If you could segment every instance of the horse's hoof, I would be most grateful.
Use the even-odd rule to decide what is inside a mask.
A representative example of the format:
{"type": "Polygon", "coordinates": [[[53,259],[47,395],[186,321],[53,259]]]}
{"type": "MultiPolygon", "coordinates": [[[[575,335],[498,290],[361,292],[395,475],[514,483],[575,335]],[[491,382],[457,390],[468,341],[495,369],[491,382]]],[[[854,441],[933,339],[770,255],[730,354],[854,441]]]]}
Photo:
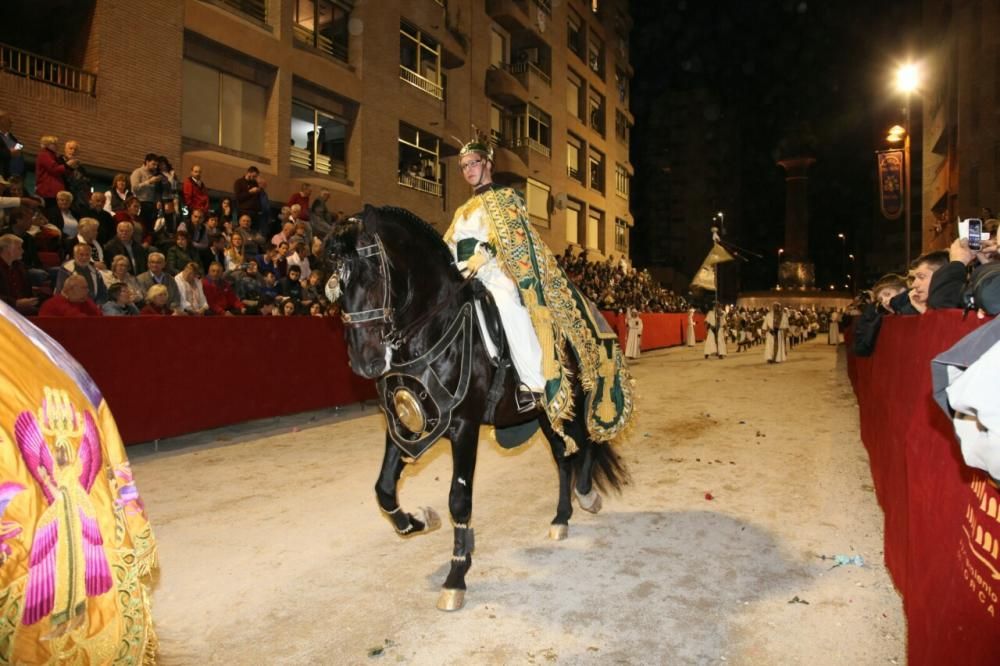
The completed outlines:
{"type": "Polygon", "coordinates": [[[451,612],[459,610],[464,606],[464,602],[465,590],[443,588],[439,597],[437,604],[437,608],[442,611],[451,612]]]}
{"type": "Polygon", "coordinates": [[[568,524],[551,524],[549,530],[549,539],[558,541],[567,539],[568,534],[568,524]]]}
{"type": "Polygon", "coordinates": [[[441,527],[441,520],[439,515],[432,507],[420,507],[419,509],[420,515],[416,517],[423,522],[425,526],[423,532],[426,533],[434,531],[441,527]]]}
{"type": "Polygon", "coordinates": [[[603,502],[601,496],[596,489],[592,489],[591,492],[585,495],[580,494],[575,488],[574,493],[577,499],[578,504],[582,510],[595,514],[601,510],[603,502]]]}

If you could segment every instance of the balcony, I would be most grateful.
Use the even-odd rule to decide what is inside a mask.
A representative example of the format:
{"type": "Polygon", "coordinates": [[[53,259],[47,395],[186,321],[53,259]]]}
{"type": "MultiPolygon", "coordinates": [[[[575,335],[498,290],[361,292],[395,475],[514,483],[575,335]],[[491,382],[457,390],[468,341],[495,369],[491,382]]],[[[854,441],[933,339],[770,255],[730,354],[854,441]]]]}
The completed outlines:
{"type": "Polygon", "coordinates": [[[324,35],[298,25],[293,25],[293,29],[294,39],[296,44],[315,49],[325,54],[344,62],[348,62],[348,51],[345,45],[336,43],[324,35]]]}
{"type": "Polygon", "coordinates": [[[96,74],[0,43],[0,71],[42,82],[52,86],[92,96],[96,96],[96,74]]]}
{"type": "Polygon", "coordinates": [[[213,4],[224,8],[234,13],[239,14],[263,25],[266,25],[268,20],[267,7],[267,0],[202,0],[209,4],[213,4]]]}
{"type": "Polygon", "coordinates": [[[520,137],[515,137],[512,141],[511,145],[527,164],[530,158],[525,155],[534,152],[547,158],[551,158],[551,148],[536,140],[530,137],[524,136],[520,137]]]}
{"type": "Polygon", "coordinates": [[[400,173],[398,179],[398,184],[402,186],[420,191],[436,197],[443,197],[443,187],[441,183],[408,173],[400,173]]]}
{"type": "Polygon", "coordinates": [[[438,99],[443,101],[443,87],[435,82],[428,79],[400,64],[400,79],[420,89],[438,99]]]}
{"type": "Polygon", "coordinates": [[[487,0],[486,10],[489,17],[513,34],[528,31],[539,40],[548,42],[547,19],[541,16],[551,17],[551,6],[546,14],[543,7],[551,3],[544,0],[487,0]]]}
{"type": "Polygon", "coordinates": [[[510,67],[509,63],[501,63],[500,67],[492,66],[486,73],[486,93],[488,97],[506,106],[524,105],[530,99],[527,87],[509,71],[510,67]]]}
{"type": "Polygon", "coordinates": [[[529,61],[514,63],[509,65],[509,70],[525,87],[530,92],[534,92],[538,90],[539,84],[545,87],[544,93],[547,94],[551,92],[551,77],[536,64],[529,61]]]}

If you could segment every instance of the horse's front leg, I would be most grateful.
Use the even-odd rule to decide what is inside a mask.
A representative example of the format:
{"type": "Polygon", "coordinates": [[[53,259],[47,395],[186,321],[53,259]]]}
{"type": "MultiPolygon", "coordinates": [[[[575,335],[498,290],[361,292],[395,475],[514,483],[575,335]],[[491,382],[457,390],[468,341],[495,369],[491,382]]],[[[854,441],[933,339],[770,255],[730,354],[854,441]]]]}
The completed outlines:
{"type": "Polygon", "coordinates": [[[556,515],[551,522],[549,530],[549,538],[555,540],[562,540],[568,537],[568,524],[573,512],[570,491],[573,478],[572,460],[565,455],[566,446],[565,441],[551,426],[547,417],[541,417],[540,424],[551,449],[557,466],[559,477],[559,491],[556,515]]]}
{"type": "Polygon", "coordinates": [[[471,556],[474,549],[474,533],[470,523],[472,511],[473,481],[477,457],[479,426],[477,422],[463,422],[452,426],[450,436],[452,447],[453,469],[451,486],[449,496],[449,509],[454,528],[454,542],[450,568],[441,592],[437,606],[440,610],[449,611],[459,610],[463,606],[466,587],[465,576],[471,567],[471,556]]]}
{"type": "Polygon", "coordinates": [[[442,524],[438,515],[431,507],[420,507],[416,515],[403,511],[398,502],[397,495],[397,485],[405,463],[401,450],[392,441],[387,432],[383,462],[375,488],[376,495],[379,506],[391,522],[396,533],[403,538],[436,530],[442,524]]]}

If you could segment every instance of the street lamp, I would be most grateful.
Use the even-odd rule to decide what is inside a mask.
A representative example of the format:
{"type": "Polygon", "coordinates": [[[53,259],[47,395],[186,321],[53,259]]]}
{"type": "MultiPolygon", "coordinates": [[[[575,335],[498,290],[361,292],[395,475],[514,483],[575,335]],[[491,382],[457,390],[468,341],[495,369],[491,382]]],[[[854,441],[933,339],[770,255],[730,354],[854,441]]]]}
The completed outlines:
{"type": "Polygon", "coordinates": [[[910,102],[910,95],[919,88],[921,77],[919,67],[913,63],[906,63],[898,68],[896,74],[896,89],[904,94],[904,124],[902,128],[898,126],[891,129],[889,140],[893,141],[892,136],[902,137],[904,141],[905,194],[904,205],[905,231],[904,235],[906,266],[909,266],[911,258],[911,201],[912,197],[911,184],[911,170],[910,102]]]}

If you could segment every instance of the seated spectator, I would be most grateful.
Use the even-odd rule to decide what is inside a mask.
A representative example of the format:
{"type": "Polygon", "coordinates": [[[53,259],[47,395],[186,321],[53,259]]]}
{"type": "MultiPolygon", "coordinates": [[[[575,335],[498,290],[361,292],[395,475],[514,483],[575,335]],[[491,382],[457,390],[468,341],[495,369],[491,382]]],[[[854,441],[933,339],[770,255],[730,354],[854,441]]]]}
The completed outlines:
{"type": "Polygon", "coordinates": [[[257,307],[261,299],[261,293],[266,281],[259,271],[258,264],[254,261],[248,261],[239,268],[233,271],[231,275],[233,286],[238,298],[249,308],[257,307]]]}
{"type": "Polygon", "coordinates": [[[184,204],[187,208],[189,217],[193,210],[207,211],[209,204],[209,198],[206,187],[201,178],[201,166],[196,164],[192,166],[189,177],[184,181],[182,189],[184,204]]]}
{"type": "Polygon", "coordinates": [[[245,307],[236,295],[231,286],[223,277],[223,267],[218,261],[209,265],[208,274],[202,281],[203,290],[210,312],[217,315],[226,315],[241,314],[245,311],[245,307]]]}
{"type": "Polygon", "coordinates": [[[291,300],[285,300],[281,305],[281,312],[283,316],[294,316],[299,314],[299,307],[295,301],[291,300]]]}
{"type": "Polygon", "coordinates": [[[252,256],[259,254],[264,244],[263,236],[253,230],[252,225],[252,217],[248,214],[241,214],[238,227],[232,233],[241,235],[243,240],[244,252],[252,256]]]}
{"type": "MultiPolygon", "coordinates": [[[[939,250],[926,253],[913,261],[911,265],[910,275],[911,283],[908,296],[913,308],[922,315],[927,310],[929,289],[933,273],[949,263],[949,251],[939,250]]],[[[892,301],[895,307],[896,301],[892,301]]]]}
{"type": "Polygon", "coordinates": [[[103,304],[108,299],[108,293],[102,276],[92,262],[91,249],[89,245],[80,243],[73,248],[73,258],[62,265],[57,271],[55,288],[56,292],[62,292],[65,281],[72,275],[79,275],[84,279],[87,285],[89,298],[99,305],[103,304]]]}
{"type": "Polygon", "coordinates": [[[332,214],[328,207],[328,203],[330,196],[330,191],[323,189],[318,197],[314,200],[309,209],[310,215],[310,223],[317,236],[322,237],[328,235],[334,221],[332,214]]]}
{"type": "Polygon", "coordinates": [[[276,246],[283,242],[289,243],[294,232],[295,228],[295,224],[290,221],[284,221],[281,230],[271,238],[271,243],[276,246]]]}
{"type": "Polygon", "coordinates": [[[305,284],[303,287],[301,302],[303,306],[308,308],[317,303],[321,303],[326,300],[323,293],[325,283],[322,271],[317,270],[311,272],[308,278],[304,280],[305,284]]]}
{"type": "Polygon", "coordinates": [[[174,199],[167,199],[162,202],[162,206],[152,229],[152,244],[162,251],[168,250],[173,244],[173,239],[178,229],[180,222],[180,215],[176,212],[174,199]]]}
{"type": "Polygon", "coordinates": [[[300,302],[302,298],[301,270],[299,266],[295,265],[290,265],[288,269],[288,273],[287,277],[281,279],[278,283],[278,292],[280,297],[279,301],[290,300],[300,302]]]}
{"type": "Polygon", "coordinates": [[[47,218],[50,224],[56,227],[62,232],[63,238],[73,238],[77,235],[78,220],[77,216],[73,209],[74,199],[73,194],[65,190],[57,193],[56,198],[56,208],[48,211],[47,218]]]}
{"type": "Polygon", "coordinates": [[[278,278],[283,277],[287,272],[287,260],[282,259],[279,255],[278,247],[274,245],[270,245],[266,253],[262,255],[258,255],[256,258],[261,274],[272,273],[278,278]]]}
{"type": "Polygon", "coordinates": [[[309,316],[318,317],[324,317],[324,307],[322,303],[318,302],[313,302],[309,307],[309,316]]]}
{"type": "Polygon", "coordinates": [[[964,295],[970,279],[970,268],[974,274],[980,267],[997,261],[996,220],[987,220],[988,224],[984,225],[984,231],[989,231],[991,239],[983,241],[981,249],[977,251],[970,250],[967,238],[956,239],[949,248],[949,262],[934,272],[929,286],[928,305],[931,309],[952,308],[961,308],[965,306],[964,295]]]}
{"type": "Polygon", "coordinates": [[[96,191],[90,194],[88,206],[82,210],[82,215],[96,220],[98,224],[97,240],[102,246],[114,237],[116,229],[116,222],[110,213],[105,210],[106,196],[103,192],[96,191]]]}
{"type": "Polygon", "coordinates": [[[167,266],[167,271],[174,275],[178,275],[188,263],[201,261],[196,249],[191,246],[189,237],[187,233],[183,231],[178,231],[175,237],[174,244],[169,249],[166,254],[167,266]]]}
{"type": "Polygon", "coordinates": [[[24,315],[32,315],[37,313],[39,300],[33,293],[27,271],[21,259],[23,252],[23,241],[17,236],[13,234],[6,234],[0,237],[0,299],[24,315]]]}
{"type": "Polygon", "coordinates": [[[123,173],[119,173],[114,176],[112,183],[112,188],[105,193],[105,203],[104,208],[106,212],[112,215],[127,208],[128,202],[134,196],[129,186],[129,176],[123,173]]]}
{"type": "Polygon", "coordinates": [[[312,243],[309,256],[309,261],[310,267],[314,270],[324,265],[325,261],[323,245],[323,240],[318,237],[314,237],[312,243]]]}
{"type": "Polygon", "coordinates": [[[68,239],[64,246],[63,258],[71,257],[74,249],[77,244],[83,244],[91,247],[91,256],[95,266],[99,271],[103,271],[107,269],[104,259],[104,249],[98,241],[99,227],[98,221],[93,218],[85,217],[80,220],[77,230],[77,235],[68,239]]]}
{"type": "Polygon", "coordinates": [[[264,280],[261,289],[261,299],[265,300],[269,299],[276,303],[280,295],[279,292],[278,279],[274,273],[267,270],[266,272],[262,272],[264,280]]]}
{"type": "Polygon", "coordinates": [[[175,311],[170,307],[169,300],[169,294],[167,288],[161,284],[153,284],[146,293],[146,304],[139,313],[145,315],[165,316],[174,315],[175,311]]]}
{"type": "Polygon", "coordinates": [[[42,305],[39,311],[39,316],[75,317],[92,316],[101,316],[101,309],[89,298],[87,282],[82,275],[73,274],[65,279],[61,292],[46,300],[42,305]]]}
{"type": "Polygon", "coordinates": [[[312,234],[306,222],[297,221],[289,244],[293,248],[299,243],[304,243],[307,248],[311,246],[312,234]]]}
{"type": "Polygon", "coordinates": [[[262,316],[272,316],[276,313],[275,300],[271,297],[264,297],[261,301],[258,307],[258,314],[262,316]]]}
{"type": "MultiPolygon", "coordinates": [[[[196,209],[190,212],[189,221],[181,222],[178,226],[178,232],[183,232],[187,234],[189,239],[190,244],[197,252],[208,248],[210,240],[209,235],[210,230],[205,221],[205,212],[199,209],[196,209]]],[[[218,217],[215,213],[210,213],[209,217],[217,226],[218,217]]]]}
{"type": "Polygon", "coordinates": [[[114,214],[114,218],[116,222],[128,221],[134,223],[141,223],[141,202],[136,197],[132,196],[126,202],[125,206],[114,214]]]}
{"type": "Polygon", "coordinates": [[[148,257],[148,270],[138,275],[137,280],[144,293],[148,293],[150,288],[155,285],[162,285],[168,290],[168,304],[171,309],[176,311],[181,309],[180,294],[174,277],[165,271],[166,265],[166,260],[163,254],[159,252],[151,252],[148,257]]]}
{"type": "Polygon", "coordinates": [[[147,260],[148,252],[134,237],[136,227],[132,222],[122,221],[117,225],[116,238],[108,242],[104,247],[105,262],[114,260],[116,256],[122,255],[128,258],[135,274],[144,273],[147,269],[147,260]]]}
{"type": "Polygon", "coordinates": [[[234,234],[231,239],[230,247],[225,252],[225,271],[229,272],[242,269],[247,262],[247,258],[244,254],[244,243],[243,236],[239,234],[234,234]]]}
{"type": "Polygon", "coordinates": [[[39,257],[37,241],[30,231],[35,219],[35,215],[39,215],[43,224],[45,219],[36,211],[25,208],[15,208],[10,211],[8,218],[11,224],[10,233],[21,239],[23,255],[21,259],[28,272],[30,283],[34,286],[48,285],[51,281],[48,273],[43,266],[39,257]]]}
{"type": "Polygon", "coordinates": [[[309,217],[311,190],[311,185],[307,182],[301,182],[299,191],[293,194],[288,201],[288,205],[297,219],[308,222],[310,218],[309,217]],[[299,206],[298,211],[294,208],[297,204],[299,206]]]}
{"type": "Polygon", "coordinates": [[[104,316],[131,316],[138,315],[140,312],[134,301],[134,295],[128,285],[121,283],[115,283],[108,291],[108,300],[100,307],[104,316]]]}
{"type": "Polygon", "coordinates": [[[217,233],[210,237],[210,242],[208,248],[200,253],[200,257],[204,271],[206,274],[212,262],[217,262],[224,266],[226,262],[226,257],[225,238],[220,234],[217,233]]]}
{"type": "Polygon", "coordinates": [[[202,286],[200,265],[193,261],[188,263],[178,275],[176,279],[176,283],[180,294],[180,307],[186,314],[198,316],[204,315],[208,310],[208,304],[202,286]]]}
{"type": "Polygon", "coordinates": [[[289,274],[293,266],[298,267],[300,274],[300,280],[308,279],[311,269],[305,243],[301,242],[294,246],[295,250],[287,259],[289,274]]]}
{"type": "Polygon", "coordinates": [[[137,278],[131,271],[131,265],[127,256],[121,255],[117,255],[112,261],[110,269],[102,274],[106,286],[109,291],[111,286],[117,283],[123,283],[129,286],[138,305],[142,303],[142,296],[145,292],[139,284],[137,278]]]}
{"type": "Polygon", "coordinates": [[[216,214],[216,216],[219,220],[231,222],[235,222],[237,220],[235,207],[234,209],[232,198],[226,197],[221,200],[219,210],[216,214]]]}

